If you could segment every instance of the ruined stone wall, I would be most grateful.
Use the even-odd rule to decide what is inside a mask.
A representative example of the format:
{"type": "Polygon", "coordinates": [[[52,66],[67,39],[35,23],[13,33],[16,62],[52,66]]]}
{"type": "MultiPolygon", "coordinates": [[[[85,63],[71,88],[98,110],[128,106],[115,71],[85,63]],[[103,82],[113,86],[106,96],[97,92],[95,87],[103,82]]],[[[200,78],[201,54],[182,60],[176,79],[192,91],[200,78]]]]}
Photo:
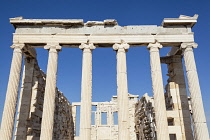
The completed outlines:
{"type": "Polygon", "coordinates": [[[154,102],[152,97],[150,97],[146,94],[145,93],[141,99],[140,99],[136,105],[135,114],[135,129],[137,140],[155,140],[155,119],[154,106],[154,102]]]}
{"type": "MultiPolygon", "coordinates": [[[[169,82],[166,86],[166,91],[165,95],[166,107],[168,125],[170,140],[185,140],[189,138],[190,136],[192,139],[192,132],[191,128],[190,121],[185,121],[190,119],[190,117],[188,118],[185,117],[181,114],[185,113],[189,113],[189,105],[184,107],[180,106],[185,100],[184,101],[180,100],[179,91],[178,93],[176,88],[175,90],[175,83],[169,80],[169,82]],[[188,108],[188,110],[185,109],[188,108]],[[190,133],[185,133],[188,132],[190,133]]],[[[156,129],[155,122],[156,122],[155,118],[154,105],[154,101],[153,97],[149,97],[146,93],[138,102],[136,105],[135,116],[135,128],[137,140],[156,140],[156,129]]]]}
{"type": "MultiPolygon", "coordinates": [[[[156,132],[155,119],[154,104],[153,97],[149,97],[146,93],[138,102],[136,105],[135,118],[135,128],[137,140],[156,140],[156,132]]],[[[180,111],[183,109],[179,109],[175,107],[178,106],[181,101],[177,99],[177,95],[174,91],[172,87],[174,87],[173,82],[171,82],[166,86],[167,88],[165,95],[166,104],[167,110],[166,109],[167,115],[168,126],[169,132],[170,140],[186,140],[183,129],[181,128],[187,129],[188,125],[187,128],[182,122],[184,118],[180,115],[180,111]]],[[[192,135],[192,131],[191,133],[186,135],[192,135]]]]}
{"type": "Polygon", "coordinates": [[[55,117],[54,118],[54,136],[55,140],[73,140],[74,138],[74,127],[72,115],[72,111],[70,102],[69,102],[63,94],[63,93],[57,90],[56,99],[55,117]]]}
{"type": "MultiPolygon", "coordinates": [[[[183,69],[182,62],[182,56],[180,55],[175,55],[171,56],[161,57],[161,63],[163,63],[167,64],[168,70],[168,78],[167,83],[165,87],[165,97],[166,109],[168,125],[170,140],[177,140],[175,139],[182,140],[190,139],[188,140],[194,139],[193,136],[191,121],[192,114],[190,112],[191,109],[186,90],[186,86],[183,69]]],[[[155,139],[155,113],[153,109],[154,105],[153,104],[153,98],[149,97],[146,93],[139,101],[136,106],[135,119],[137,136],[138,140],[155,139]]]]}
{"type": "Polygon", "coordinates": [[[166,92],[165,94],[166,102],[166,107],[168,111],[168,117],[169,127],[172,127],[170,134],[176,134],[176,138],[179,139],[193,139],[193,136],[191,120],[190,106],[188,102],[188,97],[186,87],[184,72],[183,70],[182,57],[181,55],[171,55],[173,56],[161,57],[161,63],[163,63],[167,64],[168,70],[168,78],[167,82],[168,82],[165,88],[166,92]]]}
{"type": "MultiPolygon", "coordinates": [[[[19,101],[19,105],[17,121],[15,139],[18,140],[39,140],[41,131],[42,114],[43,110],[43,104],[44,100],[46,76],[43,71],[39,68],[37,61],[37,60],[33,59],[27,60],[26,58],[25,63],[25,65],[23,77],[22,82],[21,93],[19,101]]],[[[55,102],[56,102],[54,121],[54,139],[57,140],[73,140],[74,136],[74,129],[73,131],[74,126],[72,116],[71,104],[70,103],[63,94],[63,93],[56,89],[56,98],[55,102]]]]}

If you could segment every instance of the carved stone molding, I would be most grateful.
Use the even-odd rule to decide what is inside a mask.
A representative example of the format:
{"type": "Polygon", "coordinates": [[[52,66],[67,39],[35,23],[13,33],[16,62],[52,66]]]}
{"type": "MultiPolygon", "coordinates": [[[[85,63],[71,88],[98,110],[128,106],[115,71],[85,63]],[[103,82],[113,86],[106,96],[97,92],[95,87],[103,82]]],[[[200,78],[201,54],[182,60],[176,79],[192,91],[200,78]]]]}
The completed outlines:
{"type": "Polygon", "coordinates": [[[181,49],[192,48],[197,48],[198,44],[193,42],[186,42],[181,44],[181,49]]]}
{"type": "Polygon", "coordinates": [[[48,44],[44,46],[44,49],[50,50],[54,50],[61,51],[61,47],[62,48],[59,44],[60,43],[46,43],[48,44]]]}
{"type": "Polygon", "coordinates": [[[155,49],[161,49],[163,47],[160,43],[156,42],[154,43],[149,43],[148,47],[146,48],[149,50],[155,50],[153,49],[157,50],[155,49]]]}
{"type": "Polygon", "coordinates": [[[92,50],[96,48],[93,43],[88,44],[86,43],[82,43],[79,47],[81,50],[88,49],[92,50]]]}
{"type": "Polygon", "coordinates": [[[113,46],[114,51],[123,51],[127,52],[130,46],[129,44],[122,42],[124,43],[119,44],[115,43],[113,46]]]}
{"type": "Polygon", "coordinates": [[[14,49],[23,49],[25,46],[25,44],[21,43],[16,43],[12,45],[11,48],[14,49]]]}

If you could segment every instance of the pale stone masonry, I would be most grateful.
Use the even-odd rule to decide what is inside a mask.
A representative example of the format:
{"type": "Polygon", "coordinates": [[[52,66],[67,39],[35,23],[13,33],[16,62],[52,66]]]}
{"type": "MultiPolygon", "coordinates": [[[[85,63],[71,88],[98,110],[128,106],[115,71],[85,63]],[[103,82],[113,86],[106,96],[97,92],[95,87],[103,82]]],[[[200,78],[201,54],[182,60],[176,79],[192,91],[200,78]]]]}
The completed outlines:
{"type": "MultiPolygon", "coordinates": [[[[181,15],[177,18],[165,18],[160,26],[154,25],[139,25],[119,26],[116,20],[112,19],[101,21],[87,21],[86,23],[80,19],[24,19],[20,17],[10,19],[10,23],[15,27],[15,32],[13,35],[13,55],[1,125],[0,138],[4,140],[18,139],[19,140],[62,140],[66,139],[71,140],[112,140],[176,140],[205,140],[209,139],[209,134],[206,122],[205,114],[193,50],[197,45],[194,41],[194,34],[191,30],[197,21],[198,15],[192,17],[181,15]],[[112,47],[116,53],[117,62],[116,73],[117,96],[114,96],[110,102],[92,102],[92,51],[98,47],[103,48],[112,47]],[[72,47],[80,49],[83,55],[82,66],[81,93],[81,103],[75,103],[71,104],[57,88],[58,54],[62,55],[61,50],[64,47],[72,47]],[[148,48],[148,57],[150,58],[152,89],[154,97],[149,97],[146,93],[137,103],[138,95],[130,95],[127,78],[127,68],[126,55],[131,48],[145,46],[148,48]],[[35,47],[43,48],[49,52],[48,58],[47,71],[46,75],[40,69],[36,57],[35,47]],[[164,90],[163,80],[162,76],[161,63],[167,64],[169,78],[164,90]],[[162,47],[171,47],[170,51],[167,55],[160,58],[160,52],[162,47]],[[78,106],[81,106],[80,113],[80,119],[77,118],[78,106]],[[22,74],[22,86],[19,88],[21,72],[22,74]],[[24,58],[24,70],[22,71],[22,58],[24,58]],[[91,109],[92,106],[97,106],[95,110],[91,109]],[[183,70],[183,64],[186,70],[183,70]],[[187,80],[185,83],[185,74],[187,80]],[[189,87],[189,96],[187,92],[189,87]],[[16,123],[16,129],[13,128],[16,123]],[[17,118],[14,116],[18,113],[17,118]],[[80,130],[79,134],[75,133],[80,130]],[[118,117],[114,117],[117,113],[118,117]],[[80,126],[75,122],[79,122],[80,126]],[[105,120],[106,124],[102,124],[105,120]],[[19,105],[16,111],[17,104],[19,105]]],[[[68,94],[77,94],[70,91],[68,94]]]]}
{"type": "Polygon", "coordinates": [[[119,130],[118,138],[119,140],[124,139],[129,139],[129,121],[129,111],[128,106],[129,108],[128,93],[127,74],[126,55],[126,51],[129,49],[129,45],[123,41],[122,42],[121,44],[114,44],[113,47],[117,54],[117,85],[118,109],[118,132],[119,130]]]}
{"type": "Polygon", "coordinates": [[[82,44],[78,47],[83,51],[82,74],[81,93],[81,110],[80,129],[80,133],[81,139],[91,140],[91,114],[92,90],[92,50],[96,48],[93,44],[82,44]]]}
{"type": "MultiPolygon", "coordinates": [[[[92,102],[92,114],[91,119],[92,117],[91,132],[91,140],[119,140],[118,135],[119,137],[119,131],[118,127],[117,118],[119,117],[118,102],[117,104],[118,98],[117,96],[113,96],[110,102],[92,102]]],[[[135,127],[135,121],[134,123],[135,117],[134,118],[135,108],[135,104],[137,103],[139,95],[134,95],[128,94],[128,114],[128,118],[127,122],[129,127],[129,140],[136,140],[136,135],[134,127],[135,127]]],[[[76,113],[78,108],[82,105],[81,104],[80,102],[73,102],[72,104],[74,120],[74,124],[77,128],[76,124],[78,118],[79,120],[79,118],[76,113]]],[[[75,140],[81,140],[81,136],[75,136],[75,140]]],[[[78,130],[76,127],[74,131],[78,130]]]]}
{"type": "Polygon", "coordinates": [[[208,139],[209,139],[208,129],[207,126],[206,119],[204,111],[203,103],[202,98],[199,81],[197,72],[196,65],[194,57],[193,48],[197,48],[197,44],[195,43],[183,43],[182,42],[181,47],[183,50],[183,55],[185,63],[187,77],[188,81],[188,85],[191,99],[192,111],[193,114],[192,117],[194,123],[193,124],[195,139],[201,140],[208,139]]]}
{"type": "Polygon", "coordinates": [[[150,98],[147,93],[143,95],[143,96],[138,102],[135,107],[135,129],[137,140],[147,140],[145,139],[151,140],[155,140],[156,135],[155,130],[156,132],[155,126],[154,119],[155,121],[154,100],[151,96],[150,98]]]}
{"type": "MultiPolygon", "coordinates": [[[[18,112],[16,128],[15,139],[18,140],[35,140],[40,139],[41,129],[41,125],[43,118],[42,113],[43,115],[43,107],[45,92],[46,80],[46,76],[42,70],[39,67],[36,59],[27,59],[26,57],[25,61],[25,65],[24,72],[22,80],[23,80],[21,90],[20,101],[18,112]]],[[[53,134],[52,136],[54,140],[63,139],[73,140],[74,134],[74,128],[72,115],[72,111],[70,103],[63,94],[64,93],[60,92],[56,87],[55,92],[55,106],[53,122],[53,134]]]]}
{"type": "Polygon", "coordinates": [[[49,50],[49,54],[47,70],[46,84],[45,88],[45,92],[43,108],[44,108],[42,117],[41,132],[40,140],[51,140],[53,137],[53,131],[55,106],[56,87],[56,82],[57,82],[56,78],[57,74],[58,56],[58,51],[62,50],[61,49],[61,45],[60,47],[58,43],[48,43],[44,48],[49,50]]]}
{"type": "MultiPolygon", "coordinates": [[[[1,139],[6,140],[11,140],[12,138],[14,122],[14,118],[16,110],[17,99],[18,95],[18,90],[20,77],[22,61],[22,55],[24,51],[24,49],[28,51],[24,44],[22,44],[18,43],[11,46],[14,50],[13,51],[13,55],[9,78],[7,90],[5,102],[2,118],[1,129],[0,135],[1,139]]],[[[34,57],[33,55],[32,57],[34,57]]]]}
{"type": "Polygon", "coordinates": [[[160,62],[160,60],[159,49],[162,48],[162,45],[158,43],[154,43],[153,45],[151,42],[148,46],[148,48],[150,52],[150,58],[151,72],[152,82],[152,86],[154,97],[154,107],[156,123],[157,139],[160,140],[169,140],[169,135],[167,124],[167,119],[166,108],[165,104],[163,84],[161,67],[160,62]]]}
{"type": "MultiPolygon", "coordinates": [[[[16,133],[16,140],[23,140],[27,138],[28,126],[27,128],[26,124],[28,125],[29,124],[28,121],[30,115],[31,103],[32,96],[38,85],[37,83],[36,85],[35,79],[37,78],[35,75],[37,67],[34,66],[37,65],[36,59],[32,58],[25,58],[25,64],[23,73],[22,84],[20,94],[19,105],[18,110],[18,114],[16,128],[17,126],[16,133]]],[[[39,68],[38,71],[40,70],[39,68]]]]}
{"type": "Polygon", "coordinates": [[[187,95],[186,86],[183,68],[182,63],[182,56],[180,55],[175,55],[171,56],[161,57],[161,63],[163,63],[167,64],[168,70],[168,77],[169,75],[168,83],[166,86],[166,106],[167,110],[171,110],[172,111],[173,109],[178,110],[179,118],[177,118],[181,120],[178,120],[180,124],[182,133],[182,139],[193,139],[191,125],[192,127],[191,120],[190,111],[190,106],[188,103],[188,99],[187,95]]]}

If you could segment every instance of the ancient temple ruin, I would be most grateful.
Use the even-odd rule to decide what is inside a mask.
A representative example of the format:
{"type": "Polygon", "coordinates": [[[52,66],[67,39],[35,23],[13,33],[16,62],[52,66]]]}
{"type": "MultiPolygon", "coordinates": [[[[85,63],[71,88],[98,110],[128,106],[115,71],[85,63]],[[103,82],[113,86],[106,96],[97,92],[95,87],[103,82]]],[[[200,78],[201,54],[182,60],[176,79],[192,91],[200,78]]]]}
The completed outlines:
{"type": "Polygon", "coordinates": [[[0,136],[1,140],[9,140],[13,139],[20,140],[194,140],[205,140],[209,139],[209,134],[207,126],[200,87],[196,67],[193,50],[197,45],[194,41],[194,34],[191,29],[197,22],[197,14],[193,17],[181,15],[179,18],[165,18],[160,26],[154,25],[131,25],[123,27],[119,25],[116,20],[92,21],[84,22],[83,20],[77,19],[24,19],[20,17],[10,19],[10,23],[14,26],[13,43],[11,47],[14,51],[12,61],[1,126],[0,136]],[[92,51],[98,47],[111,47],[116,51],[117,63],[117,96],[113,96],[110,102],[92,102],[92,51]],[[65,97],[65,93],[60,92],[56,85],[56,81],[58,60],[58,53],[64,47],[75,47],[82,50],[83,55],[82,68],[81,97],[81,102],[72,102],[65,97]],[[150,55],[151,74],[153,98],[145,94],[141,97],[134,95],[128,93],[126,55],[131,47],[142,47],[146,46],[150,55]],[[46,74],[41,70],[38,64],[36,51],[36,47],[41,47],[49,51],[47,70],[46,74]],[[168,71],[168,80],[164,90],[162,75],[161,63],[167,65],[168,71]],[[160,57],[159,50],[163,47],[172,47],[166,56],[160,57]],[[22,71],[22,60],[24,57],[24,68],[22,78],[20,74],[22,71]],[[19,88],[20,79],[22,79],[22,86],[19,88]],[[187,95],[187,89],[188,87],[190,96],[187,95]],[[80,111],[79,120],[78,119],[78,110],[80,111]],[[187,82],[186,82],[184,73],[186,73],[187,82]],[[15,109],[18,101],[18,110],[15,109]],[[75,134],[78,129],[80,134],[75,134]],[[17,120],[14,119],[17,112],[17,120]],[[21,91],[18,99],[18,96],[19,90],[21,91]],[[80,122],[79,126],[76,122],[80,122]]]}
{"type": "MultiPolygon", "coordinates": [[[[36,59],[31,59],[26,57],[25,60],[24,74],[22,79],[23,81],[22,83],[19,102],[20,102],[18,112],[17,122],[16,126],[15,139],[19,140],[30,139],[32,140],[39,139],[41,131],[41,126],[43,107],[44,98],[45,92],[46,76],[42,70],[39,67],[36,59]]],[[[65,97],[62,92],[60,92],[56,87],[55,94],[55,107],[54,116],[53,135],[54,139],[69,139],[69,140],[74,138],[74,129],[71,104],[70,103],[65,97]]]]}

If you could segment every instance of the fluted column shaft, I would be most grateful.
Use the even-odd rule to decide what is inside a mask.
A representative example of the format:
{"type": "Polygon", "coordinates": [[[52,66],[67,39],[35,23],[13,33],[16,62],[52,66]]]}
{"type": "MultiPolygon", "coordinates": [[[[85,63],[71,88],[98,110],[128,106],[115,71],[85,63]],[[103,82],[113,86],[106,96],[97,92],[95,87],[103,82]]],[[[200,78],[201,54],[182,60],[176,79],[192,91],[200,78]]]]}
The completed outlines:
{"type": "Polygon", "coordinates": [[[13,56],[11,66],[9,79],[7,89],[6,96],[3,113],[2,118],[1,128],[0,139],[3,140],[11,140],[13,135],[13,129],[15,116],[17,101],[19,84],[20,80],[20,76],[22,65],[22,54],[23,54],[22,50],[24,46],[24,44],[15,44],[10,47],[14,49],[13,54],[13,56]]]}
{"type": "Polygon", "coordinates": [[[165,103],[164,90],[163,86],[162,73],[160,61],[159,49],[162,48],[162,45],[158,43],[154,43],[156,44],[150,44],[149,43],[148,48],[150,52],[150,58],[151,72],[152,82],[152,86],[154,97],[154,104],[155,116],[156,128],[157,136],[157,140],[169,140],[169,135],[167,119],[166,107],[165,103]]]}
{"type": "Polygon", "coordinates": [[[92,50],[96,48],[95,47],[93,44],[82,44],[78,47],[82,50],[83,50],[82,71],[82,75],[81,90],[81,105],[80,112],[81,110],[80,117],[80,140],[91,140],[91,118],[92,100],[92,50]]]}
{"type": "Polygon", "coordinates": [[[128,44],[123,43],[121,44],[114,44],[113,48],[117,53],[117,93],[118,111],[118,139],[121,140],[128,140],[130,139],[129,126],[129,113],[128,94],[127,75],[126,56],[126,51],[128,50],[129,46],[128,44]]]}
{"type": "Polygon", "coordinates": [[[196,48],[198,44],[194,43],[183,43],[182,42],[181,47],[183,50],[183,54],[185,63],[186,71],[188,82],[188,86],[191,98],[192,111],[193,115],[192,116],[194,124],[194,136],[196,140],[205,140],[209,139],[209,134],[207,126],[206,119],[204,111],[203,103],[202,98],[199,81],[197,72],[196,65],[194,57],[193,48],[196,48]]]}
{"type": "Polygon", "coordinates": [[[59,44],[47,44],[44,48],[49,50],[49,54],[47,70],[46,82],[44,100],[43,109],[42,120],[41,129],[41,133],[40,140],[52,140],[53,138],[53,134],[54,116],[55,106],[56,88],[56,78],[57,74],[58,56],[58,51],[62,50],[61,49],[61,45],[60,47],[59,44]]]}

